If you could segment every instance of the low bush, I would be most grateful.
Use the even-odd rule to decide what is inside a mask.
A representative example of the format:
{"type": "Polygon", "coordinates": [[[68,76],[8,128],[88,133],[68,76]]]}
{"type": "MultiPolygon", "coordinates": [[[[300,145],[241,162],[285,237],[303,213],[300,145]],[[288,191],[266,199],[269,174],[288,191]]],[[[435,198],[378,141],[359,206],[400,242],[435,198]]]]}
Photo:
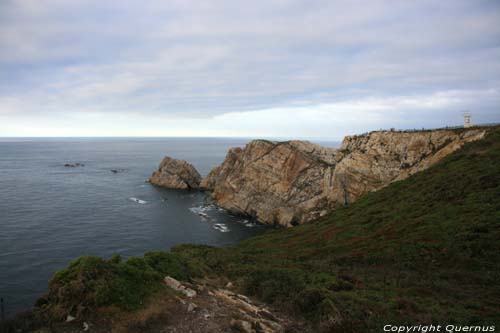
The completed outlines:
{"type": "Polygon", "coordinates": [[[299,313],[303,314],[307,318],[311,320],[328,320],[329,317],[334,317],[338,315],[336,308],[333,301],[333,293],[327,289],[323,288],[314,288],[306,288],[296,295],[294,300],[294,304],[299,313]]]}
{"type": "Polygon", "coordinates": [[[37,305],[42,312],[55,319],[63,319],[69,314],[80,316],[85,315],[94,308],[104,306],[115,306],[124,310],[131,310],[140,307],[149,295],[166,288],[162,282],[164,277],[168,275],[180,280],[189,280],[190,267],[186,260],[172,253],[156,251],[146,253],[143,258],[133,257],[123,262],[117,254],[108,260],[92,256],[83,256],[71,262],[68,267],[55,273],[49,284],[49,293],[38,300],[37,305]]]}
{"type": "Polygon", "coordinates": [[[278,268],[274,269],[262,269],[251,272],[245,280],[245,290],[247,294],[257,296],[267,303],[275,303],[282,302],[294,296],[305,288],[305,282],[303,277],[303,273],[299,270],[283,269],[278,268]]]}

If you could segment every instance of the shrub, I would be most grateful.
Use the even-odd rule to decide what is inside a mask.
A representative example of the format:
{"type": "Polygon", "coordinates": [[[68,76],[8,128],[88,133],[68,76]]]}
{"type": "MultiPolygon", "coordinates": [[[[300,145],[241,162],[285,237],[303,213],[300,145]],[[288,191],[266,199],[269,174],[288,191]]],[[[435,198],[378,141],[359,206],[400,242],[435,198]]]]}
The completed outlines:
{"type": "Polygon", "coordinates": [[[159,251],[155,251],[153,252],[149,252],[144,255],[144,260],[151,268],[160,273],[164,276],[169,275],[177,279],[184,280],[188,278],[188,269],[186,263],[178,256],[171,253],[159,251]]]}
{"type": "Polygon", "coordinates": [[[319,320],[337,316],[337,311],[333,302],[333,294],[328,290],[324,288],[316,288],[308,288],[299,293],[294,300],[294,304],[299,313],[303,314],[306,318],[319,320]]]}
{"type": "Polygon", "coordinates": [[[248,294],[257,296],[266,302],[271,303],[281,302],[293,298],[296,294],[300,292],[305,288],[305,284],[303,274],[300,270],[286,269],[263,269],[261,270],[256,270],[250,273],[249,276],[245,281],[245,289],[248,294]]]}
{"type": "Polygon", "coordinates": [[[51,318],[62,319],[69,314],[81,316],[86,314],[91,309],[95,307],[113,305],[125,310],[131,310],[140,307],[148,296],[164,288],[163,279],[167,274],[177,279],[185,280],[189,278],[189,271],[187,262],[179,256],[171,253],[157,251],[146,253],[143,258],[134,257],[122,262],[120,255],[114,255],[108,261],[98,257],[90,256],[83,256],[71,262],[68,267],[55,273],[49,284],[49,293],[36,303],[45,313],[49,314],[51,318]]]}

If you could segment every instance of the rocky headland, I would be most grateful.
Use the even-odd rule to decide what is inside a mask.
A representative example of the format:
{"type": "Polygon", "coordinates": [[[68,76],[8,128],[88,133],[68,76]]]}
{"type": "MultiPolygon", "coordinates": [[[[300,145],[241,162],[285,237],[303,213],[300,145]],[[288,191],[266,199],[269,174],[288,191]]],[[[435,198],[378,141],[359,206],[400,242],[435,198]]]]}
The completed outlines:
{"type": "MultiPolygon", "coordinates": [[[[327,209],[348,203],[343,209],[334,210],[318,223],[302,225],[292,229],[275,230],[232,246],[220,248],[201,245],[176,245],[168,252],[154,251],[124,260],[117,254],[108,259],[90,256],[79,257],[52,276],[47,293],[38,300],[34,309],[5,322],[2,327],[5,332],[249,332],[379,332],[388,321],[402,327],[408,322],[441,322],[476,323],[479,317],[484,328],[493,327],[499,321],[498,284],[500,252],[499,243],[500,180],[498,167],[500,159],[500,126],[485,129],[415,132],[376,132],[346,138],[340,149],[331,149],[300,141],[278,142],[260,140],[252,141],[244,148],[231,148],[226,160],[202,181],[201,187],[210,187],[215,195],[219,185],[237,185],[252,196],[258,210],[247,213],[265,217],[265,198],[284,208],[293,200],[299,203],[291,210],[297,217],[318,210],[318,205],[307,211],[296,196],[303,189],[320,198],[327,209]],[[359,195],[380,188],[380,190],[350,204],[359,195]],[[335,196],[339,182],[342,195],[335,196]]],[[[462,330],[478,330],[482,326],[455,326],[462,330]]],[[[239,199],[239,193],[233,194],[230,188],[224,191],[239,199]]]]}
{"type": "Polygon", "coordinates": [[[328,148],[306,141],[289,141],[281,142],[265,140],[253,140],[243,148],[234,148],[230,149],[223,163],[215,168],[200,182],[198,174],[191,165],[166,157],[151,178],[153,184],[173,188],[201,188],[210,192],[210,197],[221,207],[233,213],[251,216],[263,223],[283,226],[287,227],[312,221],[326,215],[337,207],[353,202],[365,193],[377,190],[395,181],[402,180],[433,165],[444,157],[458,149],[465,143],[483,138],[486,132],[483,128],[464,130],[400,131],[377,131],[366,134],[345,137],[339,149],[328,148]],[[185,179],[193,180],[188,184],[185,179]]]}
{"type": "Polygon", "coordinates": [[[186,190],[193,189],[198,189],[202,178],[196,169],[192,165],[185,161],[176,159],[166,156],[162,161],[157,171],[156,170],[148,180],[151,184],[167,188],[176,189],[182,189],[186,190]]]}

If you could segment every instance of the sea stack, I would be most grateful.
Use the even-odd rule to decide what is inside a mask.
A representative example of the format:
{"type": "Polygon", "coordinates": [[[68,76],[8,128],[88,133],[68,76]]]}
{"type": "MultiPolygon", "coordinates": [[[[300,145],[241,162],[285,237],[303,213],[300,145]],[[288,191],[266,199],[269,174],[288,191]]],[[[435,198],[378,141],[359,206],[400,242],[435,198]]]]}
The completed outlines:
{"type": "Polygon", "coordinates": [[[176,159],[166,156],[161,162],[158,170],[153,173],[149,180],[150,183],[157,186],[173,189],[182,189],[187,190],[194,189],[198,189],[201,181],[201,177],[197,170],[189,163],[183,160],[176,159]]]}

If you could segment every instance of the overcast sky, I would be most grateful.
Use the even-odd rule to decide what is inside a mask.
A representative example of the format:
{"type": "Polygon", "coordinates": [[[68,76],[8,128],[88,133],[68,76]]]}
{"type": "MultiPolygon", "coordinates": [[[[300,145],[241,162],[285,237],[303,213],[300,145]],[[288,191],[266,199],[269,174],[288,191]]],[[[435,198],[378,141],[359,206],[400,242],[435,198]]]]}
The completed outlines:
{"type": "Polygon", "coordinates": [[[461,124],[462,110],[470,110],[475,123],[500,122],[500,0],[399,1],[357,0],[297,1],[292,0],[234,1],[145,0],[141,1],[65,0],[0,0],[0,136],[215,136],[282,137],[338,139],[347,134],[382,128],[420,128],[461,124]]]}

